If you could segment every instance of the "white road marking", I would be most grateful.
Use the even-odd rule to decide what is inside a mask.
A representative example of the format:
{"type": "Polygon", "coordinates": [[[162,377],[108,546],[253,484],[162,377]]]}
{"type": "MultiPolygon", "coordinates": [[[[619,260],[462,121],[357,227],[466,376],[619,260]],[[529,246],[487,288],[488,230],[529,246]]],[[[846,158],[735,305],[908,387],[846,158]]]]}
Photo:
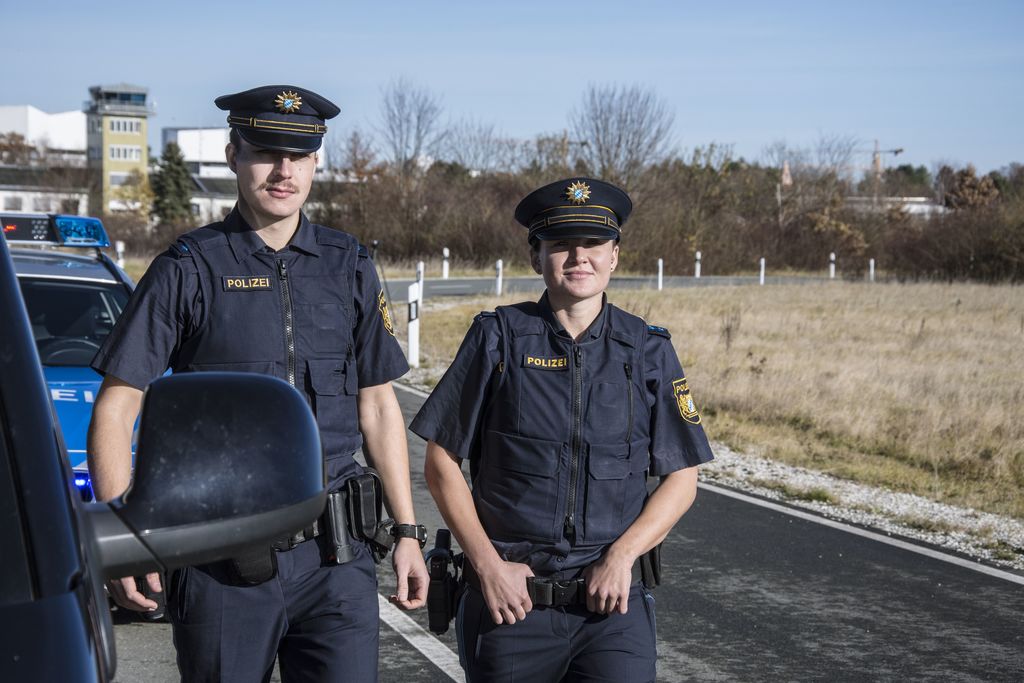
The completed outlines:
{"type": "Polygon", "coordinates": [[[826,518],[809,512],[805,512],[714,485],[701,482],[698,486],[710,491],[802,519],[833,528],[935,559],[1018,584],[1024,585],[1024,576],[1006,571],[899,539],[826,518]]]}
{"type": "Polygon", "coordinates": [[[459,662],[459,657],[445,645],[391,603],[383,596],[378,594],[380,619],[401,636],[454,681],[464,681],[464,674],[459,662]]]}

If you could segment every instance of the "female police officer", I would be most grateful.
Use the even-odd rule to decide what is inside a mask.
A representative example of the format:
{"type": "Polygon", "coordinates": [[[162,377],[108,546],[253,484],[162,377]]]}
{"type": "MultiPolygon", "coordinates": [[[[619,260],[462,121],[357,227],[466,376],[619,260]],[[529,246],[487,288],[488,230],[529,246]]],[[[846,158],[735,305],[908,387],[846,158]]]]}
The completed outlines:
{"type": "Polygon", "coordinates": [[[543,276],[547,290],[538,302],[521,303],[477,316],[452,365],[413,422],[411,429],[429,441],[425,474],[436,503],[465,552],[467,589],[459,607],[457,627],[461,658],[469,680],[654,680],[656,655],[653,598],[639,582],[638,559],[661,542],[695,498],[697,465],[713,458],[668,332],[608,304],[604,293],[618,260],[620,231],[632,208],[627,194],[610,184],[578,177],[553,183],[531,193],[518,205],[514,217],[528,229],[532,267],[543,276]],[[461,474],[461,460],[471,461],[472,492],[461,474]],[[658,487],[647,496],[646,475],[661,477],[658,487]]]}

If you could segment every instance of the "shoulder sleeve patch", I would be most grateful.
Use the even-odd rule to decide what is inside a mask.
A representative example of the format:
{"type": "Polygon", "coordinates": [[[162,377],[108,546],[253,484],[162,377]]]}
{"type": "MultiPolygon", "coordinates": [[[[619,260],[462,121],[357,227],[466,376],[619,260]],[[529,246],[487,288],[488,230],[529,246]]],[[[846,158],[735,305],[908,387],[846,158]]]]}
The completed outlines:
{"type": "Polygon", "coordinates": [[[668,339],[671,339],[671,335],[667,329],[663,327],[652,325],[648,325],[647,328],[649,334],[659,335],[668,339]]]}

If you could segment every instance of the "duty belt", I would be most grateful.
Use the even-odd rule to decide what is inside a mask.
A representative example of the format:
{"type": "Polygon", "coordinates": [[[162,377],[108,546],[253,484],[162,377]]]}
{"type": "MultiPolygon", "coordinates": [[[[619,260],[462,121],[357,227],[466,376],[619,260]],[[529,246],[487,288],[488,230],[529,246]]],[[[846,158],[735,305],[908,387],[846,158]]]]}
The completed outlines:
{"type": "MultiPolygon", "coordinates": [[[[585,578],[563,579],[548,577],[531,576],[526,579],[528,594],[534,606],[554,607],[580,605],[585,605],[587,599],[585,578]]],[[[475,589],[480,590],[480,580],[470,562],[466,561],[463,568],[463,576],[466,582],[475,589]]],[[[635,584],[641,580],[641,571],[639,562],[635,562],[631,569],[631,583],[635,584]]]]}
{"type": "Polygon", "coordinates": [[[272,549],[276,551],[287,551],[292,549],[304,542],[319,536],[325,532],[326,525],[323,516],[316,518],[311,527],[307,527],[286,538],[275,541],[271,544],[272,549]]]}

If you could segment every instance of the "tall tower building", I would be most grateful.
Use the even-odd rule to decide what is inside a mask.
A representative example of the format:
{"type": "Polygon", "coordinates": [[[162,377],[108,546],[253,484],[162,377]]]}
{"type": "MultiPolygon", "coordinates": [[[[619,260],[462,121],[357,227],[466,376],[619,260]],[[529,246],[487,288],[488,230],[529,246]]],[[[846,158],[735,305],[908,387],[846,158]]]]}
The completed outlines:
{"type": "Polygon", "coordinates": [[[147,178],[148,160],[147,136],[148,132],[147,119],[156,113],[147,100],[148,88],[121,83],[114,85],[91,86],[89,90],[91,99],[84,104],[84,110],[87,116],[87,145],[88,167],[100,170],[102,177],[99,202],[90,204],[104,212],[121,210],[129,208],[117,195],[116,189],[130,181],[133,171],[137,171],[143,179],[147,178]]]}

